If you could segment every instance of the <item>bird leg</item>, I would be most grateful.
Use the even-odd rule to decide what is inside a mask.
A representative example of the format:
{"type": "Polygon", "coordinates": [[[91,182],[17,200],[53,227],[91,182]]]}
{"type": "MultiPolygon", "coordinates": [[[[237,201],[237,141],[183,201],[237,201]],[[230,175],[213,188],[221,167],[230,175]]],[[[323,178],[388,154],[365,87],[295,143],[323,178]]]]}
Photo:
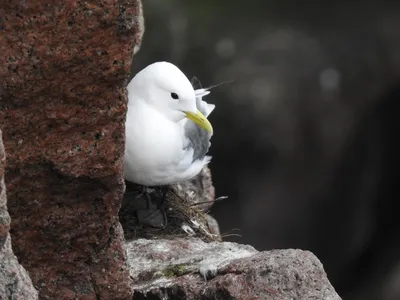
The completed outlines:
{"type": "Polygon", "coordinates": [[[168,221],[165,209],[166,199],[167,194],[168,190],[168,186],[161,186],[162,193],[161,200],[159,206],[158,206],[160,211],[163,215],[165,221],[164,224],[164,229],[167,225],[167,223],[168,221]]]}
{"type": "Polygon", "coordinates": [[[161,208],[163,208],[165,203],[166,198],[168,191],[168,186],[160,186],[160,188],[162,192],[162,194],[159,206],[161,208]]]}
{"type": "Polygon", "coordinates": [[[165,228],[167,224],[167,217],[165,211],[163,207],[165,195],[165,191],[163,189],[163,195],[161,200],[159,204],[154,203],[150,196],[152,190],[146,186],[142,186],[141,193],[135,197],[137,199],[145,197],[147,202],[147,209],[137,210],[137,215],[141,223],[160,228],[165,228]]]}
{"type": "Polygon", "coordinates": [[[134,210],[136,211],[141,210],[145,210],[154,209],[157,207],[152,203],[150,195],[151,191],[149,188],[140,185],[139,190],[137,188],[132,190],[126,191],[124,194],[124,198],[126,198],[130,203],[130,207],[134,210]]]}
{"type": "Polygon", "coordinates": [[[157,207],[157,205],[153,204],[152,200],[150,196],[152,189],[146,186],[142,186],[140,194],[135,197],[135,199],[138,199],[143,197],[144,195],[147,201],[147,207],[149,210],[158,208],[157,207]]]}

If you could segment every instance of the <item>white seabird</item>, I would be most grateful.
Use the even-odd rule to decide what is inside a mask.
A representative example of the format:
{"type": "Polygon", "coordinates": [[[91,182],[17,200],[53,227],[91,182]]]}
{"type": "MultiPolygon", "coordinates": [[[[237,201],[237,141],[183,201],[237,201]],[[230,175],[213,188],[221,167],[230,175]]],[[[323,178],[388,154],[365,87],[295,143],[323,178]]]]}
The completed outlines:
{"type": "Polygon", "coordinates": [[[197,175],[205,165],[209,163],[211,157],[206,155],[210,146],[210,139],[213,133],[213,129],[207,117],[216,106],[202,100],[203,96],[209,94],[208,89],[194,89],[191,83],[181,70],[171,63],[165,62],[157,62],[150,65],[135,75],[127,87],[128,93],[128,110],[126,118],[126,139],[124,163],[125,180],[145,186],[152,186],[167,185],[190,179],[197,175]]]}

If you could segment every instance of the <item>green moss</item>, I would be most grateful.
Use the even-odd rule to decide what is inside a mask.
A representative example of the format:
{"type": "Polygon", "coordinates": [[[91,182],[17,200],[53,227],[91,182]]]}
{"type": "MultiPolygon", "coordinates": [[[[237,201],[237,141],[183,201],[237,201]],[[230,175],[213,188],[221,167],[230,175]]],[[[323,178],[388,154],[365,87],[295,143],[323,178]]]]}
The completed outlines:
{"type": "Polygon", "coordinates": [[[169,278],[182,276],[188,273],[189,271],[186,266],[187,265],[182,264],[180,265],[173,265],[168,267],[163,270],[162,271],[163,276],[169,278]]]}

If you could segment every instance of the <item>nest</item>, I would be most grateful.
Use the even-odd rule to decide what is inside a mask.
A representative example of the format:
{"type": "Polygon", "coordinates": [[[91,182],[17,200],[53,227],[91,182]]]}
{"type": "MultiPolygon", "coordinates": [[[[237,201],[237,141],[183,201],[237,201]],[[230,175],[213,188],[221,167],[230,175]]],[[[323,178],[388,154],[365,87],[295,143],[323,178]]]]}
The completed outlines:
{"type": "Polygon", "coordinates": [[[150,239],[159,238],[188,237],[186,236],[198,237],[205,241],[221,241],[218,224],[213,217],[207,214],[214,201],[214,189],[212,185],[210,172],[208,168],[204,168],[200,174],[193,179],[176,185],[157,187],[149,189],[127,182],[127,186],[119,216],[124,232],[126,240],[141,238],[146,238],[150,239]]]}

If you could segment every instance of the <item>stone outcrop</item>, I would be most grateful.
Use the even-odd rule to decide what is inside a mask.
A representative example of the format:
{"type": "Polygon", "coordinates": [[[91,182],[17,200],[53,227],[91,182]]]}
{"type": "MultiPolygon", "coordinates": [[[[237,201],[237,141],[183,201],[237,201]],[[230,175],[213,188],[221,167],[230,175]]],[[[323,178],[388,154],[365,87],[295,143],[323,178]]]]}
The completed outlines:
{"type": "Polygon", "coordinates": [[[0,299],[32,300],[37,299],[38,295],[37,291],[35,290],[29,277],[26,271],[19,263],[11,248],[11,239],[9,234],[10,222],[10,217],[7,210],[7,204],[6,191],[4,181],[4,177],[5,155],[2,140],[2,134],[0,129],[0,299]]]}
{"type": "Polygon", "coordinates": [[[61,2],[46,0],[42,1],[3,1],[0,7],[0,120],[7,157],[6,181],[9,212],[12,218],[11,232],[13,248],[20,262],[29,272],[41,299],[129,299],[132,293],[121,226],[118,221],[118,212],[124,189],[122,170],[124,146],[124,124],[127,100],[125,88],[134,50],[140,44],[142,24],[141,9],[139,0],[128,0],[93,2],[69,1],[61,2]]]}
{"type": "Polygon", "coordinates": [[[147,240],[141,239],[128,243],[128,260],[134,285],[135,299],[238,299],[242,300],[269,299],[305,299],[341,300],[329,282],[320,262],[311,252],[293,249],[258,252],[253,247],[228,242],[222,243],[218,242],[206,243],[198,239],[181,239],[177,238],[172,240],[147,240]]]}

